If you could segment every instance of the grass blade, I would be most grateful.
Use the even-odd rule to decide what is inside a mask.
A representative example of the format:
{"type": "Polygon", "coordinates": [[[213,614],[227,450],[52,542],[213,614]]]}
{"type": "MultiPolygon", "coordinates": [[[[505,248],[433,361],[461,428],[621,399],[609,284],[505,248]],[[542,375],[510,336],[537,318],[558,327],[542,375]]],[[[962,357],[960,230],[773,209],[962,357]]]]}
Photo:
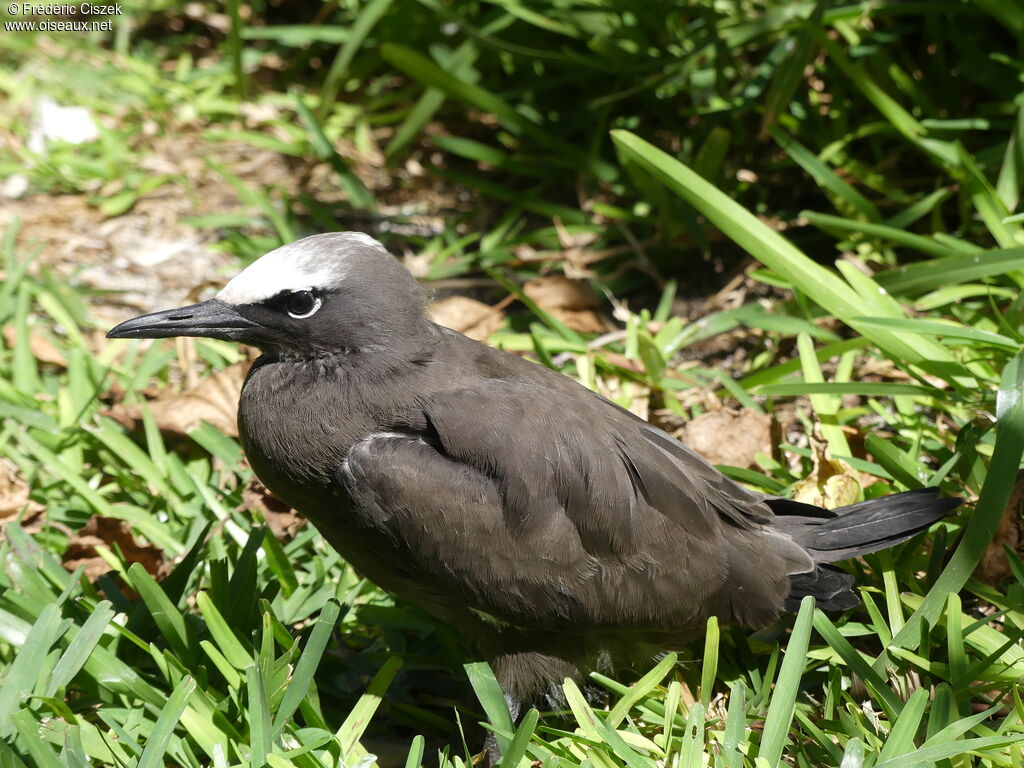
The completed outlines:
{"type": "MultiPolygon", "coordinates": [[[[1011,494],[1024,449],[1024,355],[1018,353],[1004,369],[997,402],[996,440],[986,480],[977,503],[957,548],[918,609],[908,618],[906,623],[893,640],[893,647],[910,648],[915,644],[921,621],[934,624],[944,609],[948,595],[959,592],[979,562],[996,531],[1011,494]]],[[[875,663],[875,669],[884,669],[885,659],[885,653],[875,663]]]]}
{"type": "Polygon", "coordinates": [[[525,118],[508,103],[485,88],[458,78],[443,70],[432,61],[414,50],[387,42],[381,48],[381,54],[389,63],[428,86],[439,89],[450,96],[496,116],[510,131],[527,136],[541,146],[559,153],[589,171],[602,180],[610,181],[618,175],[617,169],[602,160],[590,156],[575,146],[542,129],[538,124],[525,118]]]}
{"type": "Polygon", "coordinates": [[[252,662],[251,652],[246,649],[239,640],[224,617],[216,607],[207,592],[199,592],[196,597],[196,602],[206,622],[208,628],[217,648],[229,663],[240,671],[246,669],[252,662]]]}
{"type": "Polygon", "coordinates": [[[859,221],[811,211],[803,211],[799,214],[813,225],[827,232],[833,232],[861,234],[880,239],[940,258],[961,256],[959,251],[944,245],[931,238],[911,233],[899,228],[869,221],[859,221]]]}
{"type": "Polygon", "coordinates": [[[61,620],[60,609],[56,604],[50,604],[42,610],[27,637],[22,649],[14,658],[0,687],[0,738],[9,730],[10,716],[24,697],[31,693],[36,683],[41,668],[50,648],[59,637],[61,620]]]}
{"type": "Polygon", "coordinates": [[[1004,250],[994,250],[971,256],[965,255],[914,263],[877,274],[875,278],[876,282],[890,293],[896,295],[921,293],[941,287],[963,283],[985,278],[996,277],[1019,270],[1024,270],[1024,247],[1004,250]]]}
{"type": "Polygon", "coordinates": [[[707,621],[703,659],[701,674],[700,701],[705,710],[709,708],[718,671],[718,663],[720,634],[717,617],[712,616],[707,621]]]}
{"type": "Polygon", "coordinates": [[[138,764],[138,768],[158,768],[166,764],[164,758],[171,737],[174,730],[180,721],[189,699],[196,689],[196,681],[190,677],[185,677],[175,688],[168,699],[148,737],[145,748],[138,764]]]}
{"type": "Polygon", "coordinates": [[[829,192],[836,200],[837,204],[842,204],[843,212],[856,213],[871,222],[878,222],[881,218],[878,208],[799,142],[780,129],[774,127],[771,131],[772,137],[798,165],[802,167],[818,184],[829,192]]]}
{"type": "Polygon", "coordinates": [[[607,717],[607,721],[610,727],[615,728],[623,721],[631,708],[650,694],[671,671],[677,662],[677,654],[669,653],[649,672],[638,681],[620,698],[607,717]]]}
{"type": "MultiPolygon", "coordinates": [[[[852,455],[844,433],[838,421],[837,416],[841,403],[841,397],[825,394],[808,392],[811,404],[818,419],[821,431],[833,456],[848,456],[852,455]]],[[[813,387],[824,383],[823,373],[815,355],[813,342],[807,334],[801,332],[796,340],[805,382],[813,387]]]]}
{"type": "Polygon", "coordinates": [[[320,159],[329,163],[334,170],[339,186],[345,193],[349,203],[358,210],[375,210],[376,202],[372,194],[352,170],[344,158],[339,154],[326,136],[318,120],[306,105],[301,95],[296,92],[294,99],[297,113],[301,121],[306,128],[314,151],[320,159]]]}
{"type": "Polygon", "coordinates": [[[374,677],[367,690],[352,709],[335,736],[341,747],[342,759],[346,765],[350,765],[354,751],[392,681],[402,666],[402,660],[398,657],[390,657],[374,677]]]}
{"type": "Polygon", "coordinates": [[[739,748],[746,730],[746,687],[741,680],[730,686],[730,693],[722,756],[726,768],[740,768],[743,763],[743,754],[739,748]]]}
{"type": "Polygon", "coordinates": [[[140,563],[133,563],[128,570],[128,576],[132,586],[139,594],[160,630],[164,638],[177,655],[184,660],[193,660],[195,648],[187,628],[183,614],[169,599],[161,587],[140,563]]]}
{"type": "Polygon", "coordinates": [[[320,93],[320,103],[317,115],[322,122],[330,113],[344,77],[354,57],[375,25],[391,6],[393,0],[372,0],[361,7],[358,17],[349,30],[347,38],[331,65],[326,75],[320,93]]]}
{"type": "Polygon", "coordinates": [[[504,752],[508,747],[508,741],[502,734],[514,732],[514,726],[506,698],[502,689],[489,665],[485,662],[475,662],[464,665],[469,681],[490,723],[495,729],[499,747],[504,752]]]}
{"type": "Polygon", "coordinates": [[[331,600],[325,604],[296,665],[275,717],[273,728],[275,738],[279,735],[288,720],[299,706],[313,681],[313,677],[339,618],[341,609],[337,601],[331,600]]]}
{"type": "Polygon", "coordinates": [[[873,341],[893,357],[929,367],[934,363],[947,363],[964,385],[974,382],[941,344],[927,339],[912,344],[889,331],[858,326],[855,319],[863,314],[863,300],[839,276],[812,261],[791,243],[677,160],[627,131],[617,130],[612,132],[613,139],[623,154],[689,203],[742,248],[804,292],[818,304],[873,341]]]}
{"type": "Polygon", "coordinates": [[[960,325],[945,321],[933,321],[914,319],[907,319],[863,317],[856,319],[863,325],[905,331],[912,333],[922,334],[967,340],[981,344],[996,346],[1015,351],[1020,348],[1021,344],[1015,340],[1001,334],[960,325]]]}
{"type": "Polygon", "coordinates": [[[903,703],[885,679],[865,661],[861,655],[839,631],[824,613],[817,611],[814,617],[814,627],[831,648],[844,660],[852,673],[860,677],[892,721],[902,711],[903,703]]]}
{"type": "Polygon", "coordinates": [[[102,637],[115,613],[108,601],[101,601],[92,611],[63,654],[51,674],[45,695],[52,696],[60,689],[66,686],[84,666],[93,650],[102,637]]]}
{"type": "Polygon", "coordinates": [[[796,706],[796,701],[806,659],[815,611],[813,597],[807,596],[802,601],[779,672],[779,676],[770,702],[764,725],[764,731],[758,753],[758,760],[764,760],[768,766],[779,766],[796,706]]]}
{"type": "Polygon", "coordinates": [[[511,741],[507,751],[503,753],[500,763],[504,768],[515,768],[526,755],[526,751],[539,720],[539,712],[535,709],[531,708],[524,716],[511,741]]]}
{"type": "Polygon", "coordinates": [[[269,706],[263,673],[258,664],[251,664],[246,670],[246,686],[248,702],[247,718],[250,734],[250,768],[262,768],[267,762],[267,757],[271,751],[273,742],[269,706]]]}

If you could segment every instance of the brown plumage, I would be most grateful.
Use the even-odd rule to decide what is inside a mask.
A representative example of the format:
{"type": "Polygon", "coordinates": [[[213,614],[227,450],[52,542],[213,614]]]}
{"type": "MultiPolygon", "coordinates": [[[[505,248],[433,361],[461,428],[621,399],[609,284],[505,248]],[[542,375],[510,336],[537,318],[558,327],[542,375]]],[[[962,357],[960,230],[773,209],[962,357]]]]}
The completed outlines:
{"type": "Polygon", "coordinates": [[[475,652],[489,660],[507,693],[517,701],[535,697],[563,678],[592,668],[599,659],[610,664],[628,662],[678,644],[702,631],[709,617],[753,627],[764,626],[809,593],[825,608],[847,608],[857,603],[850,576],[826,564],[903,542],[952,510],[959,503],[930,489],[873,500],[831,512],[743,489],[663,432],[563,375],[461,336],[426,319],[423,291],[395,259],[367,236],[344,233],[307,238],[262,258],[208,303],[134,319],[110,331],[113,337],[212,336],[252,343],[266,352],[253,367],[242,390],[238,421],[245,451],[257,475],[280,498],[306,515],[339,553],[376,584],[427,609],[459,629],[475,652]]]}

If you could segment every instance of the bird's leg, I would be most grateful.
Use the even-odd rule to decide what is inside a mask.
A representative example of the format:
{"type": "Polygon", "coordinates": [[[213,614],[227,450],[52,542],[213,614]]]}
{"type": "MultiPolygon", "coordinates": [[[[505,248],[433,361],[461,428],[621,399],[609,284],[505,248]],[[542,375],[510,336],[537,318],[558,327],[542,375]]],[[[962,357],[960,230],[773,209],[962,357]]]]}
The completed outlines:
{"type": "MultiPolygon", "coordinates": [[[[553,645],[547,637],[515,629],[507,629],[486,635],[485,655],[503,692],[513,724],[517,723],[526,706],[537,703],[552,680],[560,680],[578,675],[578,671],[557,641],[553,645]]],[[[489,733],[484,744],[488,754],[488,768],[492,768],[502,757],[494,735],[489,733]]]]}
{"type": "MultiPolygon", "coordinates": [[[[496,737],[493,731],[488,731],[485,739],[484,748],[487,754],[487,768],[494,768],[500,760],[502,756],[496,737]]],[[[522,709],[522,702],[518,699],[514,697],[507,691],[503,691],[504,696],[513,724],[518,722],[522,709]]]]}
{"type": "Polygon", "coordinates": [[[504,693],[504,697],[511,716],[512,721],[514,724],[518,722],[521,712],[522,706],[522,702],[506,691],[504,693]]]}

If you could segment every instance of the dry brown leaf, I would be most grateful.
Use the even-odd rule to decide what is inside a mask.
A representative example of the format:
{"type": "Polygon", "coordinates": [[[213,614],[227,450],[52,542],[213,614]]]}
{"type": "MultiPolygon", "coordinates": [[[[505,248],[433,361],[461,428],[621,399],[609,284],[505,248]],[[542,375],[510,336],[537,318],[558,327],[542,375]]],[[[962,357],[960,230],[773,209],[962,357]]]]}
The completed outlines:
{"type": "Polygon", "coordinates": [[[260,513],[278,540],[290,540],[306,523],[306,519],[275,496],[259,481],[253,477],[242,490],[243,508],[260,513]]]}
{"type": "Polygon", "coordinates": [[[502,310],[471,298],[460,296],[452,296],[429,305],[428,312],[430,319],[439,324],[478,340],[483,341],[502,326],[505,316],[502,310]]]}
{"type": "MultiPolygon", "coordinates": [[[[237,422],[237,406],[243,382],[252,362],[241,361],[211,375],[202,380],[195,388],[181,392],[165,392],[146,404],[157,426],[162,432],[179,435],[185,435],[203,420],[207,421],[225,434],[238,437],[237,422]]],[[[115,405],[106,414],[133,430],[142,416],[142,404],[115,405]]]]}
{"type": "Polygon", "coordinates": [[[992,585],[997,584],[1011,577],[1011,571],[1005,549],[1008,548],[1024,558],[1024,490],[1024,472],[1020,472],[1018,476],[994,537],[986,549],[979,564],[975,570],[974,576],[983,582],[992,585]]]}
{"type": "Polygon", "coordinates": [[[27,533],[37,533],[42,529],[45,519],[46,507],[30,498],[30,489],[15,463],[4,456],[0,461],[0,541],[4,538],[3,526],[16,519],[17,514],[22,513],[19,523],[27,533]]]}
{"type": "MultiPolygon", "coordinates": [[[[28,338],[30,352],[35,359],[41,362],[64,367],[67,362],[65,356],[55,345],[42,335],[30,331],[28,338]]],[[[6,345],[13,350],[17,342],[17,331],[13,325],[4,326],[3,333],[6,345]]]]}
{"type": "Polygon", "coordinates": [[[126,564],[139,563],[155,578],[160,578],[164,575],[168,565],[160,549],[150,544],[141,544],[136,540],[128,523],[120,519],[95,515],[84,526],[70,537],[68,547],[62,558],[63,566],[71,572],[83,565],[86,577],[91,583],[111,570],[110,566],[97,552],[97,546],[104,546],[113,551],[119,550],[126,564]]]}
{"type": "Polygon", "coordinates": [[[682,442],[712,463],[747,468],[756,467],[755,455],[759,453],[772,454],[771,430],[771,418],[765,414],[750,408],[741,408],[738,412],[724,409],[707,412],[686,423],[680,436],[682,442]]]}
{"type": "Polygon", "coordinates": [[[0,518],[13,517],[24,510],[26,518],[33,517],[46,508],[30,498],[30,489],[15,463],[3,456],[0,460],[0,518]]]}
{"type": "Polygon", "coordinates": [[[573,330],[583,333],[602,333],[608,330],[597,314],[592,310],[575,310],[560,308],[553,308],[548,310],[549,314],[573,330]]]}
{"type": "Polygon", "coordinates": [[[599,236],[598,232],[587,230],[583,230],[575,232],[570,232],[559,218],[554,218],[554,225],[558,237],[560,247],[565,250],[586,248],[598,240],[599,236]]]}
{"type": "Polygon", "coordinates": [[[561,275],[552,275],[536,278],[528,281],[523,285],[523,290],[527,297],[534,301],[543,309],[550,311],[557,309],[578,310],[591,309],[599,306],[598,298],[591,287],[583,281],[573,280],[561,275]]]}
{"type": "Polygon", "coordinates": [[[589,231],[581,231],[573,233],[566,229],[560,219],[556,218],[554,224],[562,251],[561,255],[562,267],[567,276],[577,278],[594,275],[588,266],[606,256],[601,252],[592,250],[591,246],[598,240],[599,236],[597,232],[589,231]]]}
{"type": "Polygon", "coordinates": [[[598,299],[592,288],[584,281],[570,279],[562,275],[551,275],[528,280],[523,287],[524,293],[539,306],[561,322],[576,331],[586,333],[601,333],[607,329],[593,309],[599,305],[598,299]]]}
{"type": "Polygon", "coordinates": [[[831,509],[855,503],[860,496],[861,488],[857,473],[846,462],[830,457],[825,444],[811,438],[810,442],[814,453],[813,470],[809,476],[797,484],[793,496],[793,500],[827,509],[831,509]]]}

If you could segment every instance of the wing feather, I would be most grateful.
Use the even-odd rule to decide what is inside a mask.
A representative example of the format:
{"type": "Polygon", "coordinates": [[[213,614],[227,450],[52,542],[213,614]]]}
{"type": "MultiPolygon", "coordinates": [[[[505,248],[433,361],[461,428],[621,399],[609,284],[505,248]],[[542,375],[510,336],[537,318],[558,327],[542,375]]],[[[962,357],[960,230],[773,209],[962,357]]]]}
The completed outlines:
{"type": "Polygon", "coordinates": [[[518,625],[568,632],[636,630],[675,631],[701,626],[710,615],[760,624],[777,614],[788,591],[788,574],[808,569],[809,557],[797,544],[765,527],[773,515],[763,496],[737,486],[675,440],[612,403],[561,377],[540,381],[519,377],[484,379],[469,385],[420,397],[417,412],[393,428],[410,431],[416,439],[387,438],[349,457],[352,497],[369,518],[385,514],[388,535],[400,550],[397,557],[415,565],[435,594],[454,593],[469,606],[518,625]]]}

